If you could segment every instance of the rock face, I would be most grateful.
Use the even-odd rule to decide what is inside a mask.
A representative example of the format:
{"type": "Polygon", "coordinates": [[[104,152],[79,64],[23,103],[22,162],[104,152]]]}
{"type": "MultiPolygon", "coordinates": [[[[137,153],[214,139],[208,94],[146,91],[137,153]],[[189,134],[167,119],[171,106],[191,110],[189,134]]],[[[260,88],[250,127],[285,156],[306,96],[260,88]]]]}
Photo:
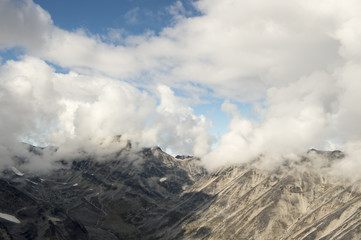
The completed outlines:
{"type": "MultiPolygon", "coordinates": [[[[59,162],[59,168],[45,174],[33,174],[13,169],[5,170],[0,180],[0,239],[147,239],[361,239],[361,193],[360,184],[333,179],[318,168],[314,168],[315,163],[307,156],[299,162],[288,162],[271,171],[261,170],[249,165],[232,166],[210,173],[198,165],[198,160],[193,158],[174,158],[157,148],[141,150],[135,153],[125,148],[98,161],[92,157],[59,162]]],[[[321,156],[325,168],[344,155],[339,152],[321,152],[312,149],[310,153],[321,156]]],[[[37,154],[41,154],[42,149],[37,149],[37,154]]]]}
{"type": "Polygon", "coordinates": [[[361,239],[361,203],[360,184],[356,183],[349,185],[345,183],[341,184],[331,180],[307,166],[295,166],[283,167],[270,172],[247,168],[231,167],[206,176],[186,191],[201,191],[214,197],[212,201],[200,207],[192,217],[192,221],[183,222],[186,230],[184,234],[188,238],[221,239],[361,239]]]}

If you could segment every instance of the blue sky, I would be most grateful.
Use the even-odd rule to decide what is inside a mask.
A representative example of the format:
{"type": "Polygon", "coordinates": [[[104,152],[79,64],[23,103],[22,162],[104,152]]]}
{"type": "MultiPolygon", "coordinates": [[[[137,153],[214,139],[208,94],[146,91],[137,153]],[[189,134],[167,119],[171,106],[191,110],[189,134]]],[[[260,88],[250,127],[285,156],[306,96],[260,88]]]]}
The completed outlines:
{"type": "Polygon", "coordinates": [[[198,0],[169,1],[165,0],[81,1],[18,0],[0,0],[0,80],[1,132],[0,144],[5,149],[18,139],[39,137],[39,141],[56,145],[96,143],[109,136],[118,134],[147,146],[159,145],[168,152],[201,156],[211,165],[215,166],[222,162],[248,161],[262,154],[277,158],[305,152],[310,147],[325,149],[345,148],[361,141],[359,98],[360,94],[360,45],[361,3],[350,0],[346,4],[339,1],[316,2],[309,0],[276,1],[198,0]]]}
{"type": "MultiPolygon", "coordinates": [[[[33,1],[41,6],[50,13],[55,25],[61,28],[69,30],[73,30],[81,28],[85,29],[93,34],[106,34],[110,28],[119,29],[124,29],[128,34],[137,35],[149,30],[157,33],[167,26],[172,25],[172,15],[168,9],[178,1],[171,0],[121,0],[108,0],[101,2],[94,0],[86,0],[72,1],[68,0],[60,1],[36,0],[33,1]]],[[[180,1],[188,16],[193,16],[199,14],[192,5],[192,0],[180,1]]]]}

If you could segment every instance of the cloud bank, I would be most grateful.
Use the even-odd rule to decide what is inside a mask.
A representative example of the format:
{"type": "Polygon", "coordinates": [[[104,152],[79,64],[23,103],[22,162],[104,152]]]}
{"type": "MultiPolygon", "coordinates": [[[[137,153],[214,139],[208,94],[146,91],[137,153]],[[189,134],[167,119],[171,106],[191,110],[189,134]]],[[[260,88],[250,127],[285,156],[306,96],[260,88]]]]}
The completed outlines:
{"type": "MultiPolygon", "coordinates": [[[[361,2],[351,0],[341,1],[271,1],[200,0],[193,3],[201,15],[192,17],[182,15],[182,11],[177,11],[175,22],[156,35],[150,32],[136,36],[123,36],[118,42],[104,41],[102,37],[82,29],[72,32],[56,27],[47,12],[30,0],[18,1],[0,0],[0,48],[5,49],[16,46],[24,47],[27,55],[16,61],[8,61],[1,66],[0,94],[1,114],[1,150],[3,157],[19,138],[26,138],[46,143],[61,145],[72,141],[82,143],[119,134],[147,145],[158,145],[175,153],[194,154],[201,157],[204,164],[212,169],[227,163],[247,162],[263,154],[273,162],[284,157],[290,158],[306,151],[311,147],[326,149],[340,148],[350,152],[343,168],[347,172],[361,162],[357,157],[361,140],[361,111],[359,107],[361,86],[360,80],[361,74],[361,29],[361,2]],[[202,115],[196,115],[191,107],[206,97],[224,99],[223,110],[232,116],[228,132],[221,137],[213,148],[214,138],[208,133],[213,123],[202,115]],[[236,102],[252,104],[256,118],[250,118],[237,108],[236,102]],[[69,69],[69,73],[58,73],[51,64],[69,69]]],[[[182,9],[180,1],[168,10],[182,9]]]]}
{"type": "Polygon", "coordinates": [[[213,141],[207,130],[211,124],[202,116],[195,116],[192,109],[182,104],[169,87],[160,84],[157,89],[159,96],[160,104],[156,105],[156,97],[138,89],[125,82],[106,77],[88,76],[72,72],[66,74],[56,73],[54,69],[41,59],[25,56],[19,61],[9,61],[0,68],[1,86],[1,126],[2,132],[1,145],[5,147],[14,146],[21,139],[32,141],[38,145],[45,145],[49,144],[71,148],[89,144],[93,147],[108,138],[121,134],[123,139],[128,139],[138,142],[144,146],[152,146],[158,144],[162,147],[190,153],[194,152],[201,155],[209,151],[209,142],[213,141]],[[178,140],[188,138],[186,143],[178,140]]]}

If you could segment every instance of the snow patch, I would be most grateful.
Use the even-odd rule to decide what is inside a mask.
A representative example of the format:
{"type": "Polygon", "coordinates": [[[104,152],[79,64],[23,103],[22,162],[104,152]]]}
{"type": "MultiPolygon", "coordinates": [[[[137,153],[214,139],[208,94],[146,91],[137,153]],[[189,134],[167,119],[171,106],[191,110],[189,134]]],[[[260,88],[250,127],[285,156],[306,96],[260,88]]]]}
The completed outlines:
{"type": "Polygon", "coordinates": [[[22,176],[25,174],[21,172],[17,169],[18,168],[13,167],[11,167],[12,171],[18,176],[22,176]]]}
{"type": "Polygon", "coordinates": [[[34,182],[29,179],[26,179],[26,181],[32,184],[37,185],[39,184],[35,182],[34,182]]]}
{"type": "Polygon", "coordinates": [[[4,213],[0,213],[0,218],[16,223],[20,223],[20,222],[16,217],[9,214],[4,213]]]}
{"type": "Polygon", "coordinates": [[[163,182],[167,180],[167,178],[165,177],[162,178],[161,179],[160,177],[159,182],[163,182]]]}
{"type": "Polygon", "coordinates": [[[58,218],[54,217],[47,216],[49,217],[47,218],[53,222],[61,222],[62,220],[58,218]]]}
{"type": "Polygon", "coordinates": [[[74,183],[76,184],[73,184],[73,186],[78,186],[78,183],[74,183]]]}

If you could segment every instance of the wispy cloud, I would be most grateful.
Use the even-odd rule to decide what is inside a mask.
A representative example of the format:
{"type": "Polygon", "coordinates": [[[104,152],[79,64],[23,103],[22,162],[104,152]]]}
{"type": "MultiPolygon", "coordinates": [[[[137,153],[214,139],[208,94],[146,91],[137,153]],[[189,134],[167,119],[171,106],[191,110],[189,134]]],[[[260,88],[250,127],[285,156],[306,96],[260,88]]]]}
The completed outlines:
{"type": "Polygon", "coordinates": [[[139,11],[140,11],[139,7],[135,7],[137,8],[134,8],[130,10],[126,13],[124,17],[127,22],[128,23],[133,24],[137,24],[139,20],[138,17],[139,19],[139,11]]]}

